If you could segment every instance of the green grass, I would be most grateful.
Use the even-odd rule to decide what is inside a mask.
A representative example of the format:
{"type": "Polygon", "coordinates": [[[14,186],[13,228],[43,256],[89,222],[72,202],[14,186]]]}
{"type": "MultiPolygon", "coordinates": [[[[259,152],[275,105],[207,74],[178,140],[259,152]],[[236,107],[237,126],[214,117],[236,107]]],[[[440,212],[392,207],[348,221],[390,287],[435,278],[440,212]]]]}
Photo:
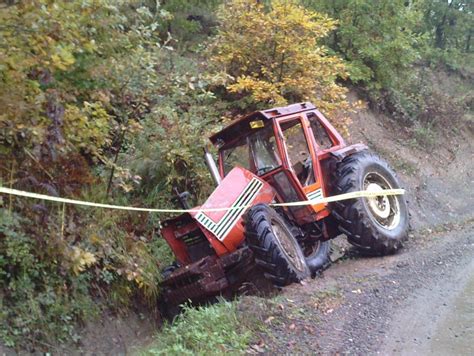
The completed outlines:
{"type": "Polygon", "coordinates": [[[238,307],[239,301],[232,302],[221,300],[220,302],[206,307],[194,308],[186,306],[184,311],[173,324],[167,324],[157,335],[153,344],[149,346],[147,350],[143,350],[138,354],[147,355],[198,355],[239,354],[245,353],[249,347],[255,331],[263,329],[263,323],[255,316],[239,312],[238,307]]]}

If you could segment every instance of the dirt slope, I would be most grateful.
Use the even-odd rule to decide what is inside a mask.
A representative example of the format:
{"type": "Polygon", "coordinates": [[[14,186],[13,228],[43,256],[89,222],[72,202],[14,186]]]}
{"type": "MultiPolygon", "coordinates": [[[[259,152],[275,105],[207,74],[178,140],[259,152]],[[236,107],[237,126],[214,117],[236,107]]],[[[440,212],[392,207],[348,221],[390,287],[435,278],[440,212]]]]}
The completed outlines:
{"type": "Polygon", "coordinates": [[[474,182],[474,134],[466,128],[459,129],[456,135],[439,134],[438,142],[431,147],[425,147],[414,140],[408,138],[404,128],[398,126],[384,115],[365,110],[353,117],[351,142],[363,142],[387,160],[393,166],[404,186],[408,191],[408,198],[410,205],[412,227],[417,228],[457,220],[472,214],[474,210],[474,195],[472,187],[474,182]]]}

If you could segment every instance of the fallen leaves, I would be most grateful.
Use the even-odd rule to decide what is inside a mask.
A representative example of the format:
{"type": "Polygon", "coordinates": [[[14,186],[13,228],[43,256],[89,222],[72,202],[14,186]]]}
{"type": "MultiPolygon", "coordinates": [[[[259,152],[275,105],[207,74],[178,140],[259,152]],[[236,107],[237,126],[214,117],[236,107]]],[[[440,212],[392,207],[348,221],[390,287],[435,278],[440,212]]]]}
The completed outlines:
{"type": "Polygon", "coordinates": [[[270,316],[263,322],[266,324],[271,324],[271,323],[275,318],[274,316],[270,316]]]}

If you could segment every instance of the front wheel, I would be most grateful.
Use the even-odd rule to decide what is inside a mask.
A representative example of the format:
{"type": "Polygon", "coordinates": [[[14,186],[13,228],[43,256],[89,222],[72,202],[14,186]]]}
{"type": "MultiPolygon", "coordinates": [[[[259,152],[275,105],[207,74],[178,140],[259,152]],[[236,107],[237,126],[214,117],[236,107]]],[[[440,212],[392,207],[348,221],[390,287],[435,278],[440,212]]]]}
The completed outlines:
{"type": "Polygon", "coordinates": [[[319,273],[328,267],[331,263],[330,255],[331,251],[331,241],[322,241],[322,233],[314,237],[306,235],[302,230],[295,226],[294,225],[291,229],[293,236],[295,236],[299,243],[302,247],[306,262],[313,278],[319,273]]]}
{"type": "Polygon", "coordinates": [[[311,253],[306,256],[306,261],[309,268],[311,272],[312,277],[315,277],[319,273],[327,268],[331,263],[330,257],[331,249],[331,241],[317,241],[313,247],[311,253]]]}
{"type": "MultiPolygon", "coordinates": [[[[392,254],[402,247],[402,243],[407,237],[409,224],[407,203],[403,195],[397,195],[387,196],[381,195],[376,197],[352,199],[333,203],[333,214],[338,221],[340,231],[346,235],[350,243],[371,254],[380,255],[392,254]]],[[[377,192],[387,189],[395,189],[400,188],[396,175],[386,162],[373,153],[366,151],[353,154],[339,163],[336,172],[335,194],[341,194],[364,190],[377,192]]]]}
{"type": "Polygon", "coordinates": [[[246,216],[246,239],[250,249],[253,251],[256,263],[264,272],[265,277],[273,282],[276,286],[285,286],[294,282],[298,282],[310,276],[310,271],[306,263],[305,257],[296,239],[282,217],[273,209],[265,204],[258,204],[250,209],[246,216]]]}

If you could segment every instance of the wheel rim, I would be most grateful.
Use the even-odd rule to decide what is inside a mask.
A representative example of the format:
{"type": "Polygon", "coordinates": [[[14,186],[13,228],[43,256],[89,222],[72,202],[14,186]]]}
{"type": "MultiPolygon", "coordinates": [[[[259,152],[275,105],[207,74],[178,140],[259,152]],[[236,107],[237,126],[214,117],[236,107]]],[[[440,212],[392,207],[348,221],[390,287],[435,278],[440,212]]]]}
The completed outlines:
{"type": "Polygon", "coordinates": [[[271,220],[271,224],[273,232],[282,251],[293,266],[296,269],[301,272],[305,272],[306,268],[306,263],[303,255],[300,251],[296,241],[290,234],[287,228],[281,225],[281,223],[275,220],[271,220]]]}
{"type": "MultiPolygon", "coordinates": [[[[401,216],[400,209],[400,204],[396,195],[381,195],[372,197],[365,198],[372,219],[381,227],[388,230],[393,230],[399,225],[401,216]]],[[[380,174],[375,172],[369,172],[364,178],[363,185],[365,190],[372,192],[377,192],[393,188],[391,184],[387,180],[387,179],[380,174]]]]}
{"type": "Polygon", "coordinates": [[[304,256],[307,257],[315,255],[317,253],[321,247],[321,242],[319,239],[318,241],[307,248],[304,249],[304,256]]]}

